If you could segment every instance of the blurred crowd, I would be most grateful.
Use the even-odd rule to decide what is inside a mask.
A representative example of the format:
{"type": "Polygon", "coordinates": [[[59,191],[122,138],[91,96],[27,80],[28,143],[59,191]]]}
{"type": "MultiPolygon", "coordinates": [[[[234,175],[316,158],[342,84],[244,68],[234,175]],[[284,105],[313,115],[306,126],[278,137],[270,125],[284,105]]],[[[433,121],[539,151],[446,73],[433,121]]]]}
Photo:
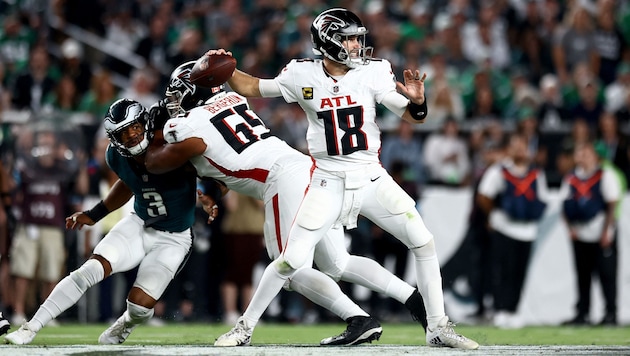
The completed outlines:
{"type": "MultiPolygon", "coordinates": [[[[544,169],[549,187],[559,187],[563,177],[573,169],[573,150],[580,143],[596,141],[602,157],[616,166],[626,178],[630,176],[630,0],[405,0],[399,1],[243,0],[117,0],[21,0],[0,2],[0,155],[2,162],[0,193],[6,208],[0,215],[0,309],[18,320],[31,313],[56,281],[81,263],[119,215],[113,214],[93,229],[76,233],[64,231],[61,224],[63,269],[42,274],[14,267],[10,260],[12,235],[22,230],[37,241],[51,222],[35,218],[50,215],[50,205],[63,209],[63,216],[92,207],[117,179],[108,170],[103,158],[107,140],[100,126],[109,104],[122,97],[137,100],[148,108],[162,97],[171,71],[183,62],[197,59],[210,48],[224,48],[233,52],[239,68],[258,77],[273,78],[291,58],[311,57],[310,25],[314,17],[327,7],[346,7],[360,16],[369,31],[368,40],[374,47],[374,56],[389,60],[399,81],[406,67],[427,72],[426,91],[430,114],[425,124],[414,126],[390,116],[383,109],[378,119],[384,134],[381,157],[384,166],[415,197],[420,198],[423,186],[474,187],[509,133],[518,132],[524,136],[533,162],[544,169]],[[26,205],[27,193],[53,180],[58,183],[61,201],[26,205]],[[56,165],[55,174],[39,174],[42,157],[56,165]]],[[[268,263],[262,251],[262,229],[243,229],[230,215],[242,208],[256,221],[261,218],[260,206],[241,197],[229,197],[222,204],[227,223],[220,218],[208,227],[200,209],[194,251],[184,272],[176,279],[156,312],[162,319],[226,321],[230,325],[251,296],[254,266],[268,263]],[[248,265],[234,276],[232,263],[243,256],[231,241],[236,234],[243,244],[252,244],[248,265]]],[[[288,105],[281,99],[251,99],[252,106],[274,133],[299,150],[305,151],[306,117],[297,105],[288,105]]],[[[93,321],[106,321],[119,313],[124,304],[125,280],[112,280],[90,295],[98,310],[80,306],[62,317],[93,321]]],[[[365,226],[349,234],[349,245],[354,252],[372,255],[390,250],[402,260],[406,256],[376,226],[365,226]]],[[[269,317],[292,321],[318,320],[328,315],[296,295],[283,293],[278,303],[270,308],[269,317]]],[[[404,261],[396,266],[398,276],[404,272],[404,261]]],[[[372,301],[372,310],[385,304],[372,301]]]]}

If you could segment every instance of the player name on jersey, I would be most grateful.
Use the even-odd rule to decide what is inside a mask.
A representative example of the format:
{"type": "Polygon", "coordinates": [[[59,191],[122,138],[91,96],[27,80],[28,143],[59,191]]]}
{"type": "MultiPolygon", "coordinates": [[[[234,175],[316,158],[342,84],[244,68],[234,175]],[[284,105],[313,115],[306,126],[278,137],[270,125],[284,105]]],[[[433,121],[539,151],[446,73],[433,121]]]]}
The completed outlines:
{"type": "Polygon", "coordinates": [[[244,102],[242,98],[237,96],[230,95],[226,97],[218,100],[210,104],[204,106],[204,109],[207,110],[213,114],[215,114],[227,107],[238,104],[244,102]]]}

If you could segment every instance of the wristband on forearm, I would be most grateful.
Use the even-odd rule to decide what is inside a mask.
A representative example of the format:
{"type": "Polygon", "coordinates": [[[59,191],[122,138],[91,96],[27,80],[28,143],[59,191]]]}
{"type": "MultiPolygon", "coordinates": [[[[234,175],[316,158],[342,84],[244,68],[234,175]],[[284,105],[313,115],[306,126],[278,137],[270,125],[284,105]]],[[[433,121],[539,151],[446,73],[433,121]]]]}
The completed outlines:
{"type": "Polygon", "coordinates": [[[409,105],[408,103],[407,107],[413,119],[417,121],[423,121],[426,117],[428,113],[428,109],[426,101],[426,96],[425,99],[423,103],[421,104],[416,104],[409,100],[409,105]]]}
{"type": "Polygon", "coordinates": [[[92,208],[83,212],[83,215],[84,214],[94,221],[95,223],[99,221],[109,214],[109,211],[102,200],[98,203],[92,208]]]}

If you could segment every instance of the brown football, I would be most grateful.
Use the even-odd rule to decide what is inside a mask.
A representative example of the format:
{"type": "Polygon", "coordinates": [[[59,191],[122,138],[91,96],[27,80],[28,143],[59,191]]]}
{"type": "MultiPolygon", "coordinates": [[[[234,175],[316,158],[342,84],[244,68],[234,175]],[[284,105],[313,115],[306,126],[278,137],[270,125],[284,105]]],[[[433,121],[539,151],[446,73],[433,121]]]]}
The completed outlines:
{"type": "Polygon", "coordinates": [[[196,61],[192,69],[191,68],[190,79],[191,83],[201,87],[209,88],[218,86],[226,82],[232,75],[236,67],[236,59],[230,55],[216,54],[214,55],[204,55],[196,61]]]}

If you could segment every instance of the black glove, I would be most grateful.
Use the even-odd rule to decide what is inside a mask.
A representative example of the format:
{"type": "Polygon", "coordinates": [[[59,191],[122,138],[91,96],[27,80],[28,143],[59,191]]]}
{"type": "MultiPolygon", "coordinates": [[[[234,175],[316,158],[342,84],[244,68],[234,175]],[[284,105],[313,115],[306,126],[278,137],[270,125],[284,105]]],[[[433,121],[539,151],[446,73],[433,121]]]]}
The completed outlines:
{"type": "Polygon", "coordinates": [[[154,131],[160,130],[160,131],[164,128],[166,121],[170,119],[168,111],[166,108],[166,99],[163,99],[151,106],[149,110],[149,130],[153,132],[154,131]]]}

